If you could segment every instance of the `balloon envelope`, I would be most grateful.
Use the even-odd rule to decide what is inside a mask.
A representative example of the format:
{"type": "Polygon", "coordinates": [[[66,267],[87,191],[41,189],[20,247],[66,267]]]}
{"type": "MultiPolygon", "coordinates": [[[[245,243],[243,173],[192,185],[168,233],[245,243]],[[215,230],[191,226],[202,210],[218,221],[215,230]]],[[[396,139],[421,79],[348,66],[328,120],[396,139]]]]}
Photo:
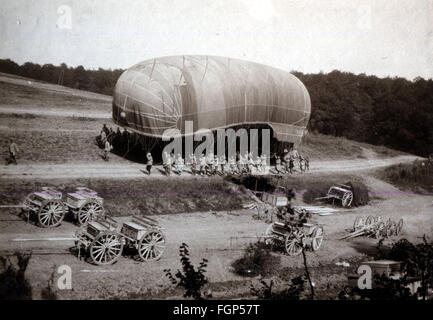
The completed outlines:
{"type": "Polygon", "coordinates": [[[167,129],[177,129],[185,135],[185,121],[193,121],[193,130],[225,128],[235,126],[246,126],[261,124],[269,125],[273,130],[275,138],[280,141],[298,143],[303,135],[310,117],[311,107],[310,97],[307,90],[300,80],[290,73],[279,69],[252,62],[222,57],[208,56],[174,56],[151,59],[137,64],[125,71],[119,78],[114,90],[113,105],[113,120],[118,124],[144,135],[160,138],[167,129]]]}

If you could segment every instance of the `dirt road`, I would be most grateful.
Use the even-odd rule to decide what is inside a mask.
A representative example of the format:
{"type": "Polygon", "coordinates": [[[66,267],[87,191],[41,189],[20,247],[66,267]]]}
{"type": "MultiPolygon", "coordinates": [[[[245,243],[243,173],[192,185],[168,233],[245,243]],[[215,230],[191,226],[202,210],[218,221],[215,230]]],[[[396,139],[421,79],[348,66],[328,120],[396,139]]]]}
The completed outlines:
{"type": "MultiPolygon", "coordinates": [[[[0,167],[0,179],[45,179],[68,178],[134,178],[139,177],[146,178],[150,178],[154,176],[162,176],[162,167],[154,166],[151,176],[142,173],[146,166],[134,163],[107,163],[103,162],[99,163],[75,163],[55,164],[11,165],[7,166],[4,165],[0,167]]],[[[411,162],[420,157],[414,156],[401,156],[392,158],[365,160],[367,159],[353,160],[327,161],[314,162],[310,164],[310,173],[345,172],[366,170],[380,168],[399,163],[411,162]]],[[[174,174],[169,179],[191,177],[191,174],[185,172],[180,177],[174,174]]]]}

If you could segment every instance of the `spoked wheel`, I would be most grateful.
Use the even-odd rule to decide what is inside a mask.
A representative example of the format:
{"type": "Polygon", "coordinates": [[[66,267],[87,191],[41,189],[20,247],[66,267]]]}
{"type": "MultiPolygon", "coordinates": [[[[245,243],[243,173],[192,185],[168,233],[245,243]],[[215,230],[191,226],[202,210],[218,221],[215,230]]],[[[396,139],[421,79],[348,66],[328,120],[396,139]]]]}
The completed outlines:
{"type": "Polygon", "coordinates": [[[303,239],[303,234],[301,231],[297,232],[296,231],[286,236],[285,244],[285,248],[288,255],[291,256],[296,256],[300,254],[302,252],[303,248],[302,237],[303,239]]]}
{"type": "Polygon", "coordinates": [[[312,237],[311,246],[313,250],[313,251],[317,251],[320,247],[323,241],[324,232],[322,227],[320,226],[316,226],[318,227],[315,227],[312,233],[312,237]]]}
{"type": "Polygon", "coordinates": [[[364,219],[361,217],[357,217],[355,220],[353,227],[354,231],[356,231],[361,229],[365,226],[364,223],[364,219]]]}
{"type": "Polygon", "coordinates": [[[381,216],[376,216],[378,217],[374,217],[374,223],[379,223],[383,221],[383,220],[381,216]]]}
{"type": "Polygon", "coordinates": [[[398,223],[397,224],[396,229],[396,233],[395,233],[396,235],[400,234],[401,230],[402,232],[403,224],[403,219],[400,219],[398,223]]]}
{"type": "Polygon", "coordinates": [[[140,258],[144,261],[154,261],[159,260],[162,256],[164,252],[165,248],[165,238],[162,232],[158,230],[152,230],[147,232],[146,232],[139,242],[138,247],[138,251],[140,258]]]}
{"type": "Polygon", "coordinates": [[[39,210],[38,215],[38,221],[40,226],[48,228],[49,227],[55,227],[61,224],[65,216],[66,211],[64,205],[61,200],[52,199],[54,200],[48,200],[43,202],[39,210]]]}
{"type": "Polygon", "coordinates": [[[376,238],[380,238],[381,234],[382,235],[385,228],[385,223],[383,222],[379,222],[376,228],[375,236],[376,238]]]}
{"type": "Polygon", "coordinates": [[[372,216],[368,216],[365,221],[365,225],[367,226],[371,226],[374,222],[374,217],[372,216]]]}
{"type": "Polygon", "coordinates": [[[390,224],[389,228],[390,230],[390,234],[391,236],[396,235],[397,235],[397,223],[394,221],[393,220],[390,224]]]}
{"type": "Polygon", "coordinates": [[[345,193],[344,194],[342,198],[342,206],[345,207],[350,207],[352,203],[353,199],[353,193],[350,191],[349,191],[345,193]]]}
{"type": "Polygon", "coordinates": [[[102,231],[94,240],[90,246],[89,250],[91,258],[94,263],[98,265],[108,265],[113,263],[118,260],[122,252],[123,248],[123,244],[120,238],[116,233],[109,231],[102,231]]]}
{"type": "Polygon", "coordinates": [[[104,213],[104,210],[101,203],[95,200],[87,200],[80,208],[77,217],[79,224],[82,225],[92,220],[97,217],[102,217],[104,213]]]}

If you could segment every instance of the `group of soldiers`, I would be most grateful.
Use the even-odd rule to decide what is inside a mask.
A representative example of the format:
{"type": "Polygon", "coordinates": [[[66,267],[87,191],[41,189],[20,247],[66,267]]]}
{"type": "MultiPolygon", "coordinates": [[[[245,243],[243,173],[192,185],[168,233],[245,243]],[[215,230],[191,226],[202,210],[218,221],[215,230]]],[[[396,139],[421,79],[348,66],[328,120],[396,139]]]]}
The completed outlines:
{"type": "Polygon", "coordinates": [[[290,152],[285,148],[282,155],[274,154],[275,162],[276,163],[274,173],[279,174],[284,174],[288,173],[292,174],[295,170],[295,164],[297,158],[300,172],[304,172],[309,171],[309,167],[310,161],[308,156],[303,156],[299,154],[296,150],[291,150],[290,152]]]}
{"type": "Polygon", "coordinates": [[[97,141],[98,145],[102,146],[104,151],[102,155],[102,157],[105,161],[109,161],[109,154],[113,148],[112,144],[112,140],[115,134],[112,128],[108,128],[105,123],[103,126],[99,136],[97,137],[97,141]]]}
{"type": "MultiPolygon", "coordinates": [[[[204,176],[234,174],[266,173],[268,168],[267,165],[268,159],[266,153],[259,156],[255,156],[250,152],[241,153],[237,151],[236,156],[227,157],[225,156],[219,156],[212,153],[197,156],[193,154],[189,155],[184,159],[181,154],[177,154],[164,152],[163,157],[163,167],[164,173],[168,176],[173,173],[179,175],[183,172],[188,172],[194,175],[200,175],[204,176]]],[[[279,154],[275,153],[270,157],[275,159],[275,167],[270,169],[270,172],[276,174],[291,174],[297,171],[295,164],[299,164],[299,170],[301,173],[309,170],[309,160],[308,156],[302,156],[295,150],[288,151],[284,148],[284,152],[279,154]]],[[[104,124],[99,136],[97,138],[97,143],[105,150],[101,156],[104,160],[108,161],[111,150],[113,150],[113,140],[127,138],[128,131],[121,133],[118,127],[118,132],[114,132],[112,128],[109,128],[104,124]]],[[[154,160],[151,153],[147,151],[145,160],[146,166],[145,172],[150,176],[154,160]]]]}
{"type": "Polygon", "coordinates": [[[259,157],[254,158],[251,153],[246,153],[245,155],[237,154],[236,157],[229,157],[228,159],[224,156],[220,156],[210,153],[207,155],[202,154],[197,159],[196,155],[189,155],[186,162],[179,153],[176,157],[174,153],[168,154],[166,151],[163,155],[163,167],[166,175],[170,175],[172,172],[179,175],[184,171],[188,172],[194,175],[205,175],[209,176],[214,175],[239,174],[249,174],[256,170],[256,172],[265,172],[267,159],[265,154],[263,154],[259,157]]]}
{"type": "MultiPolygon", "coordinates": [[[[163,166],[164,172],[168,177],[172,173],[179,175],[184,171],[196,175],[208,176],[215,175],[240,174],[267,173],[267,157],[264,153],[260,156],[254,157],[252,153],[246,153],[243,155],[237,152],[236,157],[232,156],[227,159],[225,156],[220,156],[210,153],[207,155],[201,154],[198,158],[194,155],[188,155],[186,162],[180,154],[174,155],[174,153],[168,154],[166,151],[163,155],[163,166]]],[[[295,160],[295,155],[290,155],[286,158],[284,153],[282,157],[275,155],[276,161],[275,170],[270,172],[280,174],[293,173],[295,170],[294,166],[295,160]]],[[[302,172],[309,170],[309,158],[298,155],[300,170],[302,172]]],[[[149,152],[146,157],[151,157],[149,152]]]]}

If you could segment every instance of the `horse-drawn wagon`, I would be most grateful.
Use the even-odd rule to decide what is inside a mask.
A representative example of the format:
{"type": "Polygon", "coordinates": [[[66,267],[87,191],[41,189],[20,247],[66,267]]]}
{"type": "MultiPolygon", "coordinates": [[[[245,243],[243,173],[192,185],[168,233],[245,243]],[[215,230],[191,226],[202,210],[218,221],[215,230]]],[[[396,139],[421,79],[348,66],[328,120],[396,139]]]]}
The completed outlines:
{"type": "Polygon", "coordinates": [[[49,187],[43,187],[41,191],[33,192],[26,196],[21,206],[22,212],[27,218],[28,221],[31,216],[36,216],[38,224],[42,227],[55,227],[61,224],[66,214],[66,209],[64,204],[62,201],[62,193],[49,187]]]}
{"type": "Polygon", "coordinates": [[[120,226],[115,220],[109,217],[101,218],[89,222],[84,226],[77,230],[75,245],[78,250],[79,258],[83,249],[90,257],[93,263],[99,265],[106,265],[111,264],[117,261],[123,251],[124,247],[135,248],[142,261],[150,261],[160,259],[164,252],[165,248],[165,237],[161,228],[155,220],[147,217],[143,217],[133,216],[132,221],[123,222],[120,226]]]}
{"type": "Polygon", "coordinates": [[[68,212],[72,214],[74,219],[81,225],[82,225],[95,218],[104,216],[103,199],[97,195],[96,191],[83,187],[78,187],[76,191],[67,194],[65,203],[62,199],[64,195],[59,191],[50,187],[42,187],[42,190],[28,194],[20,206],[22,208],[22,212],[29,221],[31,216],[36,218],[38,225],[46,228],[59,226],[62,222],[68,212]]]}

